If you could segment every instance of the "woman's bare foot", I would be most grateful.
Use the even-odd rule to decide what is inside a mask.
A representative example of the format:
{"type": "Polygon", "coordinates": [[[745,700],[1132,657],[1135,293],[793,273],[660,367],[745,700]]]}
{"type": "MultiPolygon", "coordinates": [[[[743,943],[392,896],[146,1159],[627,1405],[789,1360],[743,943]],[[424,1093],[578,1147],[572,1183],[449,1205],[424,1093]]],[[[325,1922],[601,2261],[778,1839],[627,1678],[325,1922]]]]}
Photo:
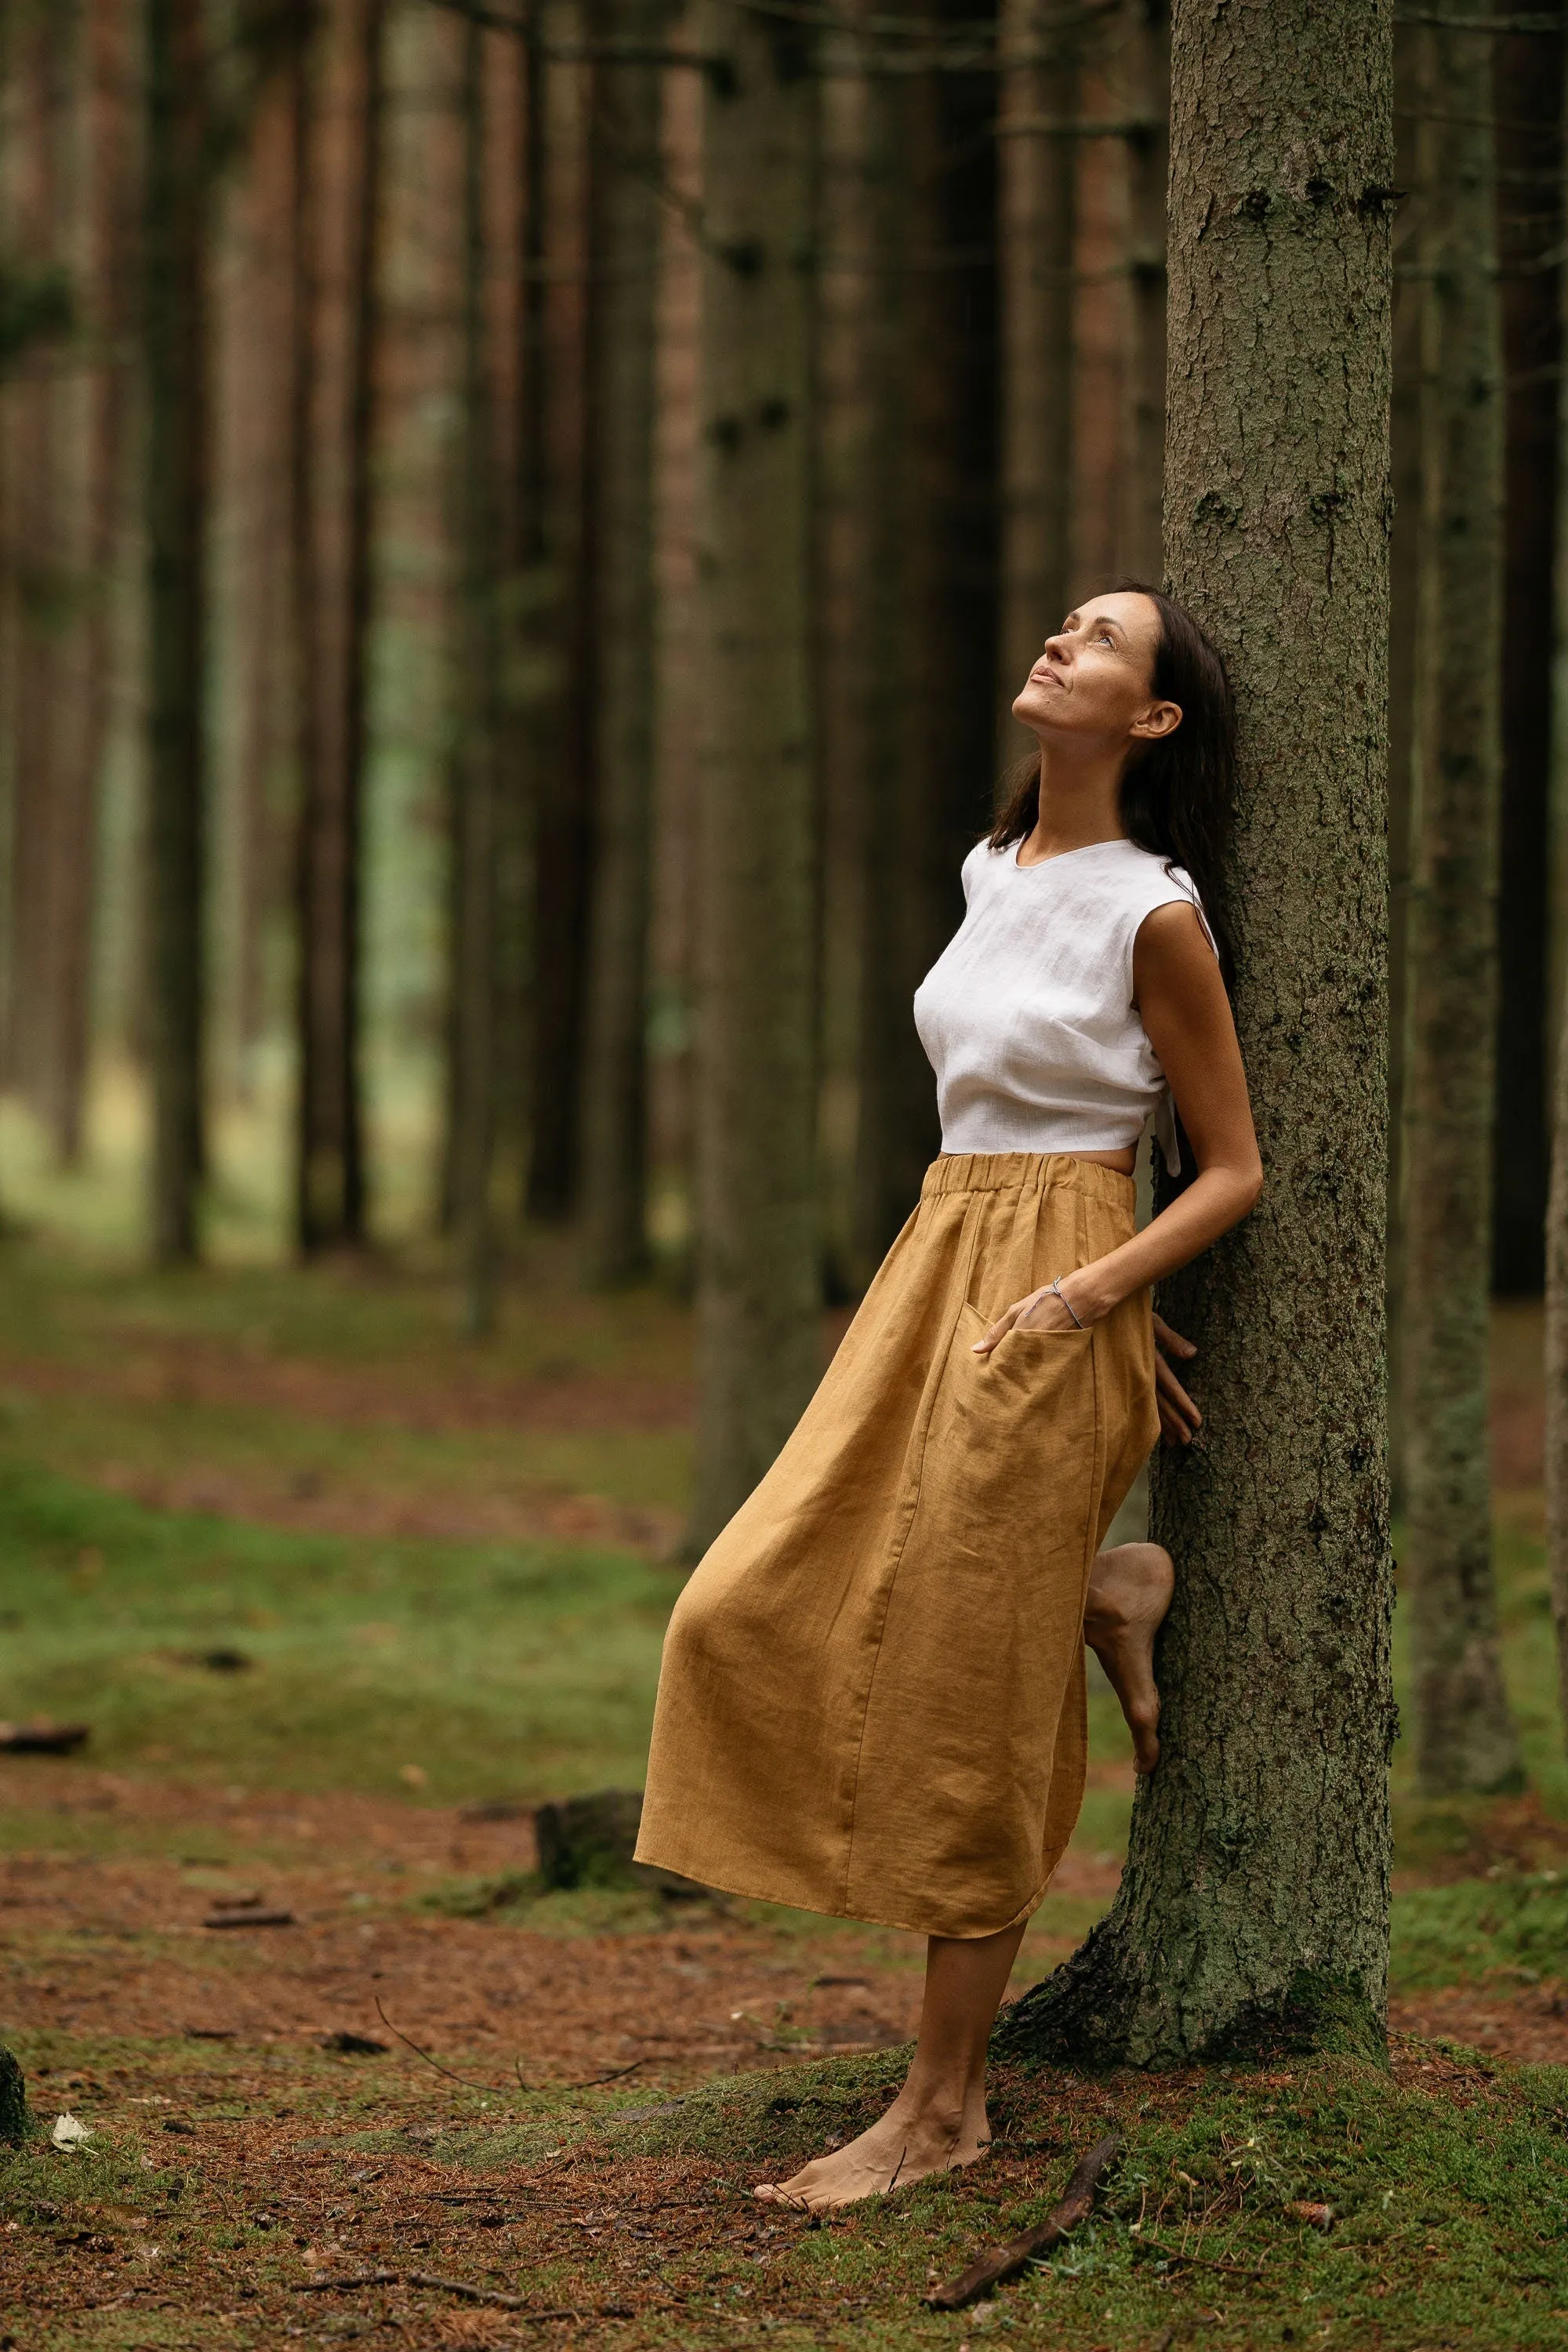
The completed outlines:
{"type": "Polygon", "coordinates": [[[759,2184],[753,2192],[758,2199],[801,2210],[822,2211],[907,2186],[937,2171],[974,2162],[985,2153],[991,2141],[983,2101],[968,2104],[961,2115],[918,2106],[903,2094],[887,2114],[849,2144],[808,2164],[785,2182],[759,2184]]]}
{"type": "Polygon", "coordinates": [[[1141,1774],[1152,1773],[1160,1757],[1158,1728],[1161,1704],[1153,1675],[1153,1639],[1170,1606],[1174,1582],[1173,1562],[1165,1549],[1150,1541],[1121,1545],[1099,1553],[1092,1565],[1084,1624],[1084,1640],[1093,1649],[1115,1691],[1133,1738],[1136,1769],[1141,1774]]]}

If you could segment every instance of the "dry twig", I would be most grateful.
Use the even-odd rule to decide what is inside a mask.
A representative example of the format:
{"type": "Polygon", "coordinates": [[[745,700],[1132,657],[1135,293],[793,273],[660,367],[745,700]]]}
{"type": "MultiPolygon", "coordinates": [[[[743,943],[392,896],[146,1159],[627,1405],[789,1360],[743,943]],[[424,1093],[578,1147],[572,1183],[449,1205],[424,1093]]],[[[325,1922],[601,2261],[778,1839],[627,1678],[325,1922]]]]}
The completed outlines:
{"type": "MultiPolygon", "coordinates": [[[[459,2075],[425,2051],[393,2023],[386,2015],[379,1995],[374,1997],[375,2008],[383,2024],[412,2051],[437,2072],[463,2087],[492,2093],[510,2093],[511,2084],[479,2084],[459,2075]]],[[[518,2072],[518,2086],[525,2091],[530,2088],[518,2072]]]]}
{"type": "Polygon", "coordinates": [[[1043,2222],[1006,2246],[981,2257],[956,2279],[933,2290],[925,2299],[929,2306],[940,2310],[960,2310],[994,2287],[1019,2274],[1031,2260],[1071,2232],[1090,2212],[1097,2183],[1121,2147],[1120,2134],[1110,2134],[1089,2151],[1075,2169],[1063,2198],[1043,2222]]]}
{"type": "Polygon", "coordinates": [[[398,2273],[390,2270],[379,2268],[374,2270],[312,2278],[307,2281],[292,2283],[291,2292],[319,2292],[351,2289],[373,2285],[396,2284],[398,2273]]]}

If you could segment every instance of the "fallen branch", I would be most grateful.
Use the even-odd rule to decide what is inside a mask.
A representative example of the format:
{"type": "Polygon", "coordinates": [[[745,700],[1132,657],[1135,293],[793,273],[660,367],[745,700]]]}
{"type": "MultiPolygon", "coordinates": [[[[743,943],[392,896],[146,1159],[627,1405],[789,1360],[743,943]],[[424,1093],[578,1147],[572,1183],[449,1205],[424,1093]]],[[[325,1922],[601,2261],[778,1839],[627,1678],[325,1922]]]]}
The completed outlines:
{"type": "Polygon", "coordinates": [[[648,2063],[644,2059],[639,2059],[626,2066],[583,2082],[554,2086],[566,2091],[574,2091],[597,2086],[622,2079],[648,2063]]]}
{"type": "Polygon", "coordinates": [[[411,2273],[405,2275],[407,2285],[447,2292],[469,2300],[521,2312],[527,2309],[525,2299],[499,2290],[431,2274],[411,2273]]]}
{"type": "MultiPolygon", "coordinates": [[[[508,2084],[479,2084],[459,2075],[437,2060],[395,2025],[385,2013],[380,1998],[377,1994],[374,1999],[377,2013],[387,2030],[437,2072],[464,2087],[492,2093],[509,2093],[511,2087],[508,2084]]],[[[518,2086],[526,2092],[529,2087],[518,2071],[518,2086]]]]}
{"type": "Polygon", "coordinates": [[[306,2281],[293,2283],[291,2292],[320,2292],[352,2289],[372,2285],[396,2284],[398,2275],[395,2271],[379,2268],[368,2271],[313,2278],[306,2281]]]}
{"type": "Polygon", "coordinates": [[[1111,2133],[1084,2157],[1071,2177],[1065,2196],[1043,2222],[1009,2244],[981,2258],[956,2279],[932,2291],[925,2299],[930,2308],[958,2311],[991,2289],[1018,2275],[1033,2259],[1072,2231],[1091,2211],[1097,2183],[1121,2147],[1120,2135],[1111,2133]]]}
{"type": "Polygon", "coordinates": [[[22,1723],[0,1722],[0,1750],[12,1753],[65,1754],[73,1752],[89,1738],[89,1727],[79,1724],[60,1724],[40,1719],[22,1723]]]}

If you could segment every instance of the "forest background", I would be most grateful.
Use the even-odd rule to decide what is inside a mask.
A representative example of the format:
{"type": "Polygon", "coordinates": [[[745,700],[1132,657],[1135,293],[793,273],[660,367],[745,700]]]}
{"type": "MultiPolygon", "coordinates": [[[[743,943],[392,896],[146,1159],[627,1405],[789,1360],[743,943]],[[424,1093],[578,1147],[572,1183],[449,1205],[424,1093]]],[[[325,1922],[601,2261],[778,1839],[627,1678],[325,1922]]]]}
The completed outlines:
{"type": "MultiPolygon", "coordinates": [[[[386,2030],[344,1974],[350,1929],[387,1938],[413,2027],[463,2065],[491,2032],[463,2011],[484,1922],[593,1939],[615,1999],[531,2009],[545,2071],[584,2074],[668,2023],[644,2076],[896,2038],[910,2025],[910,1956],[891,1939],[813,1951],[811,1985],[864,1984],[865,2014],[752,2014],[801,1923],[708,1922],[746,2022],[685,2017],[668,1922],[647,1893],[541,1894],[526,1818],[542,1800],[640,1777],[659,1629],[685,1561],[766,1466],[917,1191],[938,1134],[909,998],[958,919],[957,868],[1022,740],[1006,709],[1045,633],[1094,584],[1163,572],[1171,25],[1156,0],[879,11],[792,0],[7,0],[0,12],[0,1445],[5,1707],[92,1727],[76,1761],[6,1764],[6,1843],[48,1915],[4,2021],[30,2074],[123,2108],[132,2082],[259,2114],[246,2061],[197,2080],[166,2048],[169,1989],[247,2041],[386,2030]],[[240,1868],[308,1908],[310,1950],[224,1988],[172,1969],[161,1911],[240,1868]],[[75,2023],[37,1974],[84,1901],[79,1858],[147,1969],[79,1986],[75,2023]],[[372,1853],[445,1908],[448,1958],[412,1963],[416,1906],[366,1878],[372,1853]]],[[[1568,1625],[1568,1153],[1549,1202],[1568,923],[1568,475],[1562,384],[1567,11],[1395,11],[1393,211],[1392,607],[1352,543],[1359,499],[1382,490],[1383,389],[1357,380],[1367,467],[1313,495],[1388,662],[1388,1020],[1363,1046],[1364,1087],[1388,1108],[1386,1389],[1400,1582],[1394,2024],[1560,2061],[1567,1787],[1552,1624],[1568,1625]]],[[[1113,1708],[1095,1692],[1095,1771],[1078,1846],[1026,1946],[1022,1985],[1068,1954],[1116,1890],[1131,1788],[1113,1708]]],[[[1382,1755],[1378,1501],[1342,1547],[1367,1578],[1342,1723],[1382,1755]]],[[[1361,1256],[1342,1256],[1312,1311],[1373,1325],[1361,1256]]],[[[1373,1796],[1346,1933],[1382,1928],[1373,1796]]],[[[1378,959],[1382,919],[1347,866],[1352,946],[1378,959]]],[[[1355,1171],[1381,1196],[1380,1138],[1355,1171]]]]}

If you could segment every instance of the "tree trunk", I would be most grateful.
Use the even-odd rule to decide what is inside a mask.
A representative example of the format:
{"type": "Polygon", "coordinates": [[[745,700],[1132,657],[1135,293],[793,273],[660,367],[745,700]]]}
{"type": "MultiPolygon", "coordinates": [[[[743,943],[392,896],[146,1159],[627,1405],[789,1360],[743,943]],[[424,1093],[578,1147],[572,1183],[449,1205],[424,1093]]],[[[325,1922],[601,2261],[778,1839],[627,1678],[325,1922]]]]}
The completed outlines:
{"type": "Polygon", "coordinates": [[[849,735],[826,774],[826,841],[851,817],[854,842],[846,842],[857,883],[851,904],[831,908],[836,928],[847,917],[856,933],[853,1068],[856,1072],[856,1137],[848,1207],[848,1287],[862,1290],[908,1213],[910,1180],[931,1142],[931,1073],[912,1068],[911,965],[921,953],[912,856],[921,808],[905,801],[913,746],[908,697],[914,672],[912,556],[928,520],[914,489],[914,373],[922,362],[914,346],[914,292],[930,222],[913,190],[925,90],[870,72],[863,84],[863,276],[853,304],[863,428],[843,488],[853,507],[853,605],[837,646],[823,645],[826,680],[842,674],[849,735]]]}
{"type": "Polygon", "coordinates": [[[1410,1116],[1405,1319],[1406,1494],[1418,1781],[1427,1794],[1517,1787],[1521,1760],[1501,1679],[1491,1558],[1488,1360],[1492,1118],[1495,1097],[1504,418],[1496,257],[1490,37],[1447,32],[1433,38],[1420,152],[1426,221],[1422,442],[1426,523],[1416,651],[1418,770],[1412,912],[1410,1116]]]}
{"type": "Polygon", "coordinates": [[[152,1227],[154,1254],[161,1264],[193,1259],[197,1253],[197,1208],[204,1158],[204,955],[205,754],[203,702],[206,636],[207,375],[205,226],[207,210],[205,66],[201,0],[146,0],[144,36],[143,342],[146,376],[145,472],[148,844],[150,872],[147,1003],[153,1097],[152,1227]]]}
{"type": "Polygon", "coordinates": [[[379,319],[379,238],[384,104],[385,0],[357,0],[351,57],[331,56],[324,67],[336,95],[348,102],[343,120],[331,126],[310,104],[311,76],[323,64],[318,45],[305,40],[297,56],[298,289],[294,476],[300,800],[297,849],[299,1087],[296,1180],[297,1239],[303,1254],[364,1240],[365,1183],[360,1071],[360,847],[367,743],[368,658],[372,606],[372,474],[379,319]]]}
{"type": "Polygon", "coordinates": [[[119,147],[98,103],[101,9],[89,23],[68,13],[37,12],[18,29],[13,135],[6,159],[11,264],[67,284],[99,352],[79,351],[67,372],[47,350],[25,362],[7,398],[5,425],[13,483],[6,582],[16,654],[6,696],[13,747],[9,962],[5,1056],[10,1076],[47,1126],[60,1165],[78,1160],[86,1071],[98,772],[105,705],[107,567],[112,552],[118,485],[113,430],[106,449],[100,421],[123,410],[123,387],[115,381],[114,299],[118,287],[101,187],[116,163],[119,147]]]}
{"type": "MultiPolygon", "coordinates": [[[[907,436],[887,568],[902,611],[884,614],[883,713],[874,731],[896,760],[881,770],[867,856],[857,1236],[861,1266],[872,1270],[910,1213],[941,1139],[931,1068],[913,1026],[912,993],[962,919],[961,861],[992,814],[999,657],[997,163],[990,128],[996,101],[990,79],[944,72],[918,84],[910,101],[910,205],[904,241],[908,310],[900,431],[907,436]]],[[[935,16],[937,26],[960,28],[976,10],[965,0],[935,16]]]]}
{"type": "Polygon", "coordinates": [[[1388,1664],[1392,1585],[1386,1517],[1382,1288],[1385,1114],[1384,867],[1392,11],[1284,0],[1237,14],[1219,37],[1207,0],[1178,0],[1173,13],[1167,564],[1174,587],[1224,648],[1238,698],[1242,772],[1228,894],[1237,942],[1236,1018],[1253,1092],[1268,1189],[1248,1220],[1161,1290],[1160,1311],[1200,1345],[1203,1443],[1155,1459],[1152,1524],[1177,1561],[1176,1600],[1160,1644],[1163,1756],[1135,1798],[1128,1863],[1114,1908],[1075,1957],[1003,2020],[1002,2044],[1026,2053],[1169,2065],[1279,2040],[1379,2048],[1384,2011],[1389,1853],[1386,1767],[1395,1725],[1388,1664]]]}
{"type": "Polygon", "coordinates": [[[1121,66],[1129,127],[1125,139],[1128,283],[1124,499],[1121,541],[1124,565],[1136,576],[1158,580],[1163,565],[1162,507],[1163,483],[1166,353],[1166,192],[1169,166],[1169,0],[1133,0],[1121,66]]]}
{"type": "Polygon", "coordinates": [[[497,1308],[497,1246],[491,1194],[497,1117],[497,758],[499,740],[498,574],[494,501],[494,428],[487,307],[485,34],[472,22],[463,32],[463,400],[457,488],[458,577],[456,624],[455,804],[452,977],[456,1067],[452,1202],[463,1288],[463,1326],[469,1337],[485,1337],[494,1328],[497,1308]]]}
{"type": "MultiPolygon", "coordinates": [[[[597,694],[590,459],[596,437],[592,407],[594,304],[590,302],[584,222],[591,216],[594,161],[587,134],[594,68],[561,62],[546,68],[543,84],[542,267],[550,295],[542,325],[547,369],[543,389],[550,486],[547,533],[549,602],[542,618],[555,678],[541,717],[535,825],[531,1137],[526,1202],[529,1216],[556,1223],[572,1217],[579,1202],[582,1068],[585,1019],[586,954],[593,855],[595,713],[597,694]]],[[[546,8],[546,25],[563,44],[582,37],[582,11],[575,0],[546,8]]]]}
{"type": "MultiPolygon", "coordinates": [[[[1080,62],[1072,36],[1059,33],[1060,57],[1048,67],[1031,61],[1005,70],[1000,85],[998,169],[1002,400],[1001,749],[1005,761],[1027,753],[1032,740],[1011,718],[1010,706],[1048,633],[1060,625],[1070,603],[1074,414],[1074,331],[1080,62]]],[[[1038,52],[1040,37],[1031,0],[1009,0],[1002,16],[1004,57],[1010,46],[1038,52]]],[[[1160,191],[1163,257],[1163,186],[1160,191]]]]}
{"type": "Polygon", "coordinates": [[[710,70],[706,97],[701,565],[707,677],[700,861],[702,926],[698,1064],[699,1328],[700,1357],[695,1547],[710,1541],[768,1467],[810,1396],[819,1371],[815,1149],[814,759],[810,673],[810,495],[816,86],[810,35],[784,21],[736,12],[708,0],[702,46],[724,64],[710,70]]]}
{"type": "Polygon", "coordinates": [[[1419,266],[1422,194],[1418,187],[1418,114],[1425,110],[1425,71],[1430,28],[1408,24],[1395,27],[1396,185],[1410,192],[1395,220],[1391,460],[1394,508],[1391,543],[1389,681],[1389,1160],[1385,1260],[1388,1330],[1391,1496],[1394,1517],[1402,1519],[1405,1507],[1404,1373],[1405,1220],[1410,1177],[1406,1114],[1408,1049],[1408,942],[1415,793],[1415,654],[1424,530],[1420,417],[1425,283],[1419,266]]]}
{"type": "MultiPolygon", "coordinates": [[[[584,1274],[593,1285],[614,1287],[646,1272],[647,947],[651,889],[655,643],[653,509],[655,341],[660,245],[661,73],[647,65],[607,64],[598,69],[592,263],[595,297],[593,496],[598,663],[595,771],[597,793],[583,1108],[582,1209],[584,1274]]],[[[602,0],[593,20],[605,43],[657,47],[666,25],[666,0],[602,0]]]]}
{"type": "MultiPolygon", "coordinates": [[[[1564,1725],[1568,1727],[1568,990],[1563,984],[1563,967],[1568,961],[1568,373],[1565,369],[1557,375],[1557,451],[1553,598],[1552,818],[1552,886],[1557,1045],[1549,1207],[1546,1228],[1545,1402],[1544,1464],[1548,1567],[1564,1725]]],[[[1568,353],[1568,268],[1561,267],[1557,275],[1561,346],[1568,353]]],[[[1568,142],[1561,147],[1563,216],[1568,219],[1568,142]]],[[[1562,121],[1568,129],[1568,61],[1565,57],[1561,90],[1562,121]]]]}
{"type": "Polygon", "coordinates": [[[89,605],[77,663],[79,688],[72,747],[75,782],[67,794],[78,813],[71,855],[76,872],[71,910],[75,937],[61,1054],[62,1078],[54,1121],[57,1149],[66,1165],[79,1160],[91,1034],[91,975],[100,799],[117,684],[115,657],[117,573],[123,532],[128,383],[125,345],[133,309],[126,295],[132,274],[131,215],[133,184],[124,94],[133,58],[133,31],[121,0],[90,0],[86,21],[87,121],[89,171],[88,236],[92,319],[101,347],[89,388],[86,516],[83,526],[89,605]]]}
{"type": "Polygon", "coordinates": [[[1560,359],[1554,262],[1563,237],[1556,185],[1560,135],[1558,89],[1564,31],[1498,37],[1492,40],[1492,109],[1503,143],[1496,192],[1504,398],[1504,539],[1500,668],[1501,763],[1491,1281],[1496,1295],[1534,1297],[1543,1287],[1543,1244],[1550,1146],[1552,1044],[1549,867],[1552,552],[1556,375],[1560,359]]]}

